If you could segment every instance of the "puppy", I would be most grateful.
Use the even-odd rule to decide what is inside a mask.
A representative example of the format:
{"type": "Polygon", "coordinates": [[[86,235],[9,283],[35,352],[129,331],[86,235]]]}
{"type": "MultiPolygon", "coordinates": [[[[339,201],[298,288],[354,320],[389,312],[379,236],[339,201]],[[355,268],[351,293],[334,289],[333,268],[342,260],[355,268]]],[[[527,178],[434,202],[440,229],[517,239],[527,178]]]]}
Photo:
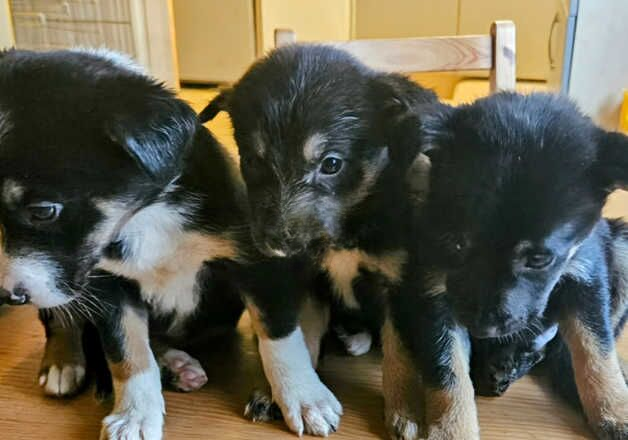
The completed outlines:
{"type": "MultiPolygon", "coordinates": [[[[341,50],[320,46],[291,46],[277,50],[252,66],[233,88],[216,98],[201,114],[201,120],[211,119],[221,109],[230,113],[239,150],[241,170],[247,186],[254,244],[265,254],[289,260],[305,259],[303,273],[309,273],[302,288],[280,285],[268,295],[249,295],[245,298],[259,338],[259,351],[272,393],[289,427],[299,435],[304,432],[325,436],[336,430],[342,410],[339,402],[315,373],[320,340],[329,320],[329,304],[334,303],[359,316],[363,323],[382,322],[386,312],[386,300],[401,282],[407,258],[408,229],[412,227],[410,197],[405,189],[407,172],[417,152],[397,136],[404,131],[407,115],[419,106],[436,101],[435,95],[401,76],[374,72],[341,50]]],[[[404,373],[397,364],[385,365],[385,381],[394,379],[404,373]]],[[[399,429],[396,414],[390,413],[387,421],[393,431],[399,429]]],[[[387,400],[401,401],[402,394],[387,396],[387,400]]]]}
{"type": "Polygon", "coordinates": [[[186,350],[205,346],[208,333],[234,327],[244,307],[236,288],[221,268],[224,261],[241,261],[248,231],[244,209],[244,188],[226,152],[200,123],[193,110],[121,55],[107,52],[65,51],[45,53],[10,51],[0,53],[0,210],[2,225],[1,296],[13,304],[30,302],[40,308],[46,324],[47,342],[40,383],[50,394],[65,395],[76,391],[84,379],[85,358],[81,344],[83,320],[95,325],[111,372],[115,397],[113,412],[103,420],[102,439],[157,439],[162,437],[164,402],[161,392],[160,365],[170,371],[177,389],[190,390],[200,387],[206,381],[205,372],[186,350]]]}
{"type": "Polygon", "coordinates": [[[434,357],[421,365],[426,388],[440,390],[442,401],[426,399],[427,422],[457,418],[457,423],[442,427],[448,438],[470,438],[467,427],[475,416],[472,394],[461,395],[460,388],[470,389],[469,377],[461,372],[459,348],[448,335],[469,333],[476,338],[516,337],[540,318],[558,325],[559,337],[548,348],[547,358],[563,366],[559,376],[570,375],[588,422],[600,439],[628,439],[628,390],[615,349],[614,338],[626,320],[628,299],[625,269],[627,264],[626,227],[622,222],[601,219],[601,210],[611,190],[628,187],[628,137],[599,129],[566,99],[549,95],[499,94],[455,109],[444,107],[423,115],[422,143],[431,156],[430,192],[422,212],[421,228],[422,268],[417,277],[427,298],[430,321],[417,327],[430,330],[419,346],[434,357]]]}

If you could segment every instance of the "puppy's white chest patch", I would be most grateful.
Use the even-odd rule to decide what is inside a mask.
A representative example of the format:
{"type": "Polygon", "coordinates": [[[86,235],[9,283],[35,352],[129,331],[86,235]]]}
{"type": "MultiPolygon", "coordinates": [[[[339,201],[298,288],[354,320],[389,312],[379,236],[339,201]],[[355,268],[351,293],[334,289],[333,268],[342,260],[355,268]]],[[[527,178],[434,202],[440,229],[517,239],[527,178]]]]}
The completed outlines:
{"type": "MultiPolygon", "coordinates": [[[[140,211],[127,221],[114,238],[122,242],[125,250],[122,260],[102,258],[97,267],[134,280],[139,283],[143,298],[152,305],[156,314],[175,314],[175,324],[192,313],[200,301],[200,292],[197,283],[198,274],[205,262],[218,258],[237,258],[237,246],[228,236],[184,230],[187,212],[181,208],[169,206],[164,203],[156,203],[140,211]]],[[[111,240],[111,231],[115,231],[117,220],[123,216],[110,206],[107,212],[107,219],[101,226],[98,233],[111,240]]],[[[103,239],[100,243],[108,241],[103,239]]]]}
{"type": "MultiPolygon", "coordinates": [[[[153,306],[155,312],[162,314],[174,313],[178,319],[182,319],[194,312],[200,300],[200,294],[197,282],[198,273],[202,269],[204,262],[217,258],[236,258],[235,246],[229,239],[195,232],[184,232],[170,238],[171,249],[162,249],[166,252],[149,267],[145,267],[142,263],[144,252],[151,253],[160,250],[152,249],[151,243],[145,241],[144,245],[138,249],[138,254],[128,257],[123,261],[105,260],[99,265],[104,269],[134,279],[139,283],[143,298],[153,306]]],[[[149,260],[155,260],[152,254],[149,260]]]]}
{"type": "Polygon", "coordinates": [[[361,269],[374,273],[379,273],[393,283],[400,282],[403,264],[406,260],[406,252],[402,250],[394,251],[378,255],[369,254],[359,249],[330,249],[325,254],[322,260],[322,267],[328,274],[331,280],[333,290],[343,301],[345,305],[351,308],[360,308],[359,304],[355,296],[353,286],[354,281],[359,275],[361,269]]]}

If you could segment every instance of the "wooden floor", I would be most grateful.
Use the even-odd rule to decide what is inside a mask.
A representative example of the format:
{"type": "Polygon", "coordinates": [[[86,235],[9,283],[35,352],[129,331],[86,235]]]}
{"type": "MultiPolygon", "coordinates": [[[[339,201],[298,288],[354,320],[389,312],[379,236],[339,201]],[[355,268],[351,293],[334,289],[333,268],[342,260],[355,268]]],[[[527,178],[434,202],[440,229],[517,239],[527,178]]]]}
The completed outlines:
{"type": "MultiPolygon", "coordinates": [[[[43,397],[36,380],[44,340],[43,331],[36,319],[36,311],[29,307],[13,308],[2,307],[0,313],[0,440],[61,439],[97,439],[100,421],[111,409],[111,405],[97,402],[91,390],[72,400],[59,400],[43,397]]],[[[217,347],[203,359],[210,382],[200,391],[188,394],[165,391],[167,406],[166,439],[295,439],[281,424],[252,424],[242,417],[243,408],[251,389],[261,382],[262,375],[248,319],[244,316],[238,334],[217,347]]],[[[503,398],[478,398],[479,413],[483,439],[584,439],[592,437],[581,416],[558,401],[534,378],[527,377],[514,385],[503,398]]],[[[321,376],[343,403],[345,412],[339,431],[332,437],[336,439],[365,439],[386,438],[382,418],[383,404],[380,387],[379,353],[372,353],[355,359],[334,353],[325,357],[320,370],[321,376]]],[[[211,126],[219,138],[234,150],[227,118],[222,114],[211,126]]],[[[614,215],[628,215],[628,201],[624,194],[614,198],[608,211],[614,215]]],[[[197,109],[205,103],[212,93],[195,90],[182,93],[197,109]]],[[[628,337],[624,336],[620,343],[619,352],[628,358],[628,337]]]]}

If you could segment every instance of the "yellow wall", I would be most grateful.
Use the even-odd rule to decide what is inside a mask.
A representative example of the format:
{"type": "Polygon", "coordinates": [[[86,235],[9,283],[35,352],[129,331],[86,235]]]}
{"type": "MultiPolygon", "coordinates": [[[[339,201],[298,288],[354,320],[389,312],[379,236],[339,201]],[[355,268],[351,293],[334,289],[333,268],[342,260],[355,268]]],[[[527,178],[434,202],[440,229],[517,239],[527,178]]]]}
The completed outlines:
{"type": "Polygon", "coordinates": [[[0,0],[0,49],[13,46],[14,44],[14,40],[11,21],[10,17],[10,13],[8,0],[0,0]]]}
{"type": "Polygon", "coordinates": [[[258,0],[255,2],[258,27],[257,31],[259,55],[274,47],[274,30],[278,28],[288,28],[296,31],[298,41],[348,40],[350,36],[351,10],[351,0],[258,0]]]}

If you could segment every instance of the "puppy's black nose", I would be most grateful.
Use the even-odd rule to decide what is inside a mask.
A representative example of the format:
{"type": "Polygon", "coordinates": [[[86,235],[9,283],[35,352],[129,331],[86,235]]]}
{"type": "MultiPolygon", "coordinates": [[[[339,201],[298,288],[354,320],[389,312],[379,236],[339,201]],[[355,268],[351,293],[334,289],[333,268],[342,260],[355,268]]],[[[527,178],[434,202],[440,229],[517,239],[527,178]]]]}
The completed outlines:
{"type": "Polygon", "coordinates": [[[11,305],[22,305],[26,304],[30,302],[30,295],[27,289],[22,286],[17,286],[11,293],[5,289],[0,288],[0,305],[5,303],[11,305]]]}

